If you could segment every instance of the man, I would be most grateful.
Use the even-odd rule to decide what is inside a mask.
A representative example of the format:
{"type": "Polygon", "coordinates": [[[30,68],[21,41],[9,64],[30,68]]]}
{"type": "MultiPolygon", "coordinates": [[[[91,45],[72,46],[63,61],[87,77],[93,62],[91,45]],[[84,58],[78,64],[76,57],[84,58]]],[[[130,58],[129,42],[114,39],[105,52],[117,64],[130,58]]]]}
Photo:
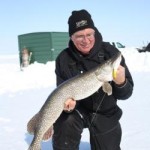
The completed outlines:
{"type": "MultiPolygon", "coordinates": [[[[89,128],[90,136],[91,150],[120,150],[121,133],[121,129],[119,121],[121,117],[122,113],[121,109],[118,107],[117,102],[118,99],[128,99],[132,95],[133,87],[133,81],[130,73],[126,65],[123,56],[122,61],[117,71],[116,77],[111,83],[113,89],[113,93],[109,96],[103,92],[101,88],[95,93],[91,96],[83,100],[77,102],[71,98],[67,100],[64,105],[64,110],[54,125],[53,146],[53,150],[78,150],[80,142],[82,132],[84,128],[89,128]]],[[[57,86],[70,78],[79,74],[85,72],[102,63],[117,54],[118,50],[109,44],[103,41],[101,35],[95,26],[90,14],[85,10],[80,10],[78,11],[73,11],[68,21],[69,27],[69,37],[70,35],[69,47],[62,51],[59,55],[56,60],[56,66],[57,86]]]]}

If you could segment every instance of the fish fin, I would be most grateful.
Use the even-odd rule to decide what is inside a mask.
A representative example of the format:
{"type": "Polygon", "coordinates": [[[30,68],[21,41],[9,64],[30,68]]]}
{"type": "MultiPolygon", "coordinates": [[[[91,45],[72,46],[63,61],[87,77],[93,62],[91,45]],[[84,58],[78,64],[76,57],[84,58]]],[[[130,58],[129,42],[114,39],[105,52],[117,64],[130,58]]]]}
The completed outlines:
{"type": "Polygon", "coordinates": [[[112,93],[112,87],[110,83],[106,82],[102,85],[102,87],[103,91],[109,95],[113,94],[112,93]]]}
{"type": "Polygon", "coordinates": [[[35,130],[36,123],[39,117],[39,113],[36,114],[31,118],[27,124],[27,130],[30,134],[34,134],[35,130]]]}
{"type": "MultiPolygon", "coordinates": [[[[29,121],[27,125],[27,130],[30,134],[34,134],[37,121],[39,120],[39,113],[38,113],[34,115],[29,121]]],[[[53,126],[51,126],[45,133],[43,136],[42,140],[45,141],[47,141],[52,137],[53,133],[53,126]]]]}
{"type": "Polygon", "coordinates": [[[54,132],[53,127],[52,125],[45,133],[42,139],[42,141],[46,142],[47,141],[51,138],[54,132]]]}

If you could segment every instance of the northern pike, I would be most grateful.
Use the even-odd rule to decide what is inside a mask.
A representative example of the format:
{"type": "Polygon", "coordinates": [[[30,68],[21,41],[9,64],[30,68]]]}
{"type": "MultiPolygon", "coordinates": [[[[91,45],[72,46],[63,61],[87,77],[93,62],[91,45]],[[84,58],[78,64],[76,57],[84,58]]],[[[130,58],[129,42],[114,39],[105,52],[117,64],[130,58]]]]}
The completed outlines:
{"type": "MultiPolygon", "coordinates": [[[[28,149],[29,150],[40,150],[41,148],[41,142],[45,133],[49,130],[50,126],[51,128],[55,122],[58,118],[62,112],[64,108],[64,103],[67,99],[71,98],[77,101],[80,100],[84,99],[95,93],[98,89],[102,87],[103,91],[110,95],[112,94],[112,88],[110,84],[109,85],[109,81],[112,81],[115,76],[115,72],[118,67],[119,67],[121,60],[121,52],[118,52],[118,53],[108,60],[94,68],[84,73],[78,75],[64,82],[54,89],[48,97],[47,99],[36,116],[37,117],[38,116],[32,127],[30,127],[34,135],[33,139],[28,149]]],[[[33,122],[33,117],[32,120],[33,122]]]]}

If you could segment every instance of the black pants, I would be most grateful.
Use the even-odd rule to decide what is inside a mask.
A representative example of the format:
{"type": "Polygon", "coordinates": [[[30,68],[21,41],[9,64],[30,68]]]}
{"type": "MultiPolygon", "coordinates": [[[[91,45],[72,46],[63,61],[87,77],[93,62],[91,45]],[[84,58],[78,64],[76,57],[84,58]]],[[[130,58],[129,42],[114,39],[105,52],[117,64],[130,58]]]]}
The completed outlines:
{"type": "MultiPolygon", "coordinates": [[[[120,150],[121,132],[121,130],[120,123],[118,122],[109,128],[108,128],[106,124],[107,129],[99,129],[99,124],[101,124],[102,123],[98,121],[97,118],[95,118],[92,125],[89,124],[89,122],[90,118],[86,116],[91,116],[85,112],[79,113],[80,112],[75,110],[71,113],[68,114],[68,113],[63,112],[54,125],[53,145],[53,149],[56,150],[79,150],[79,146],[82,132],[85,127],[89,127],[90,134],[90,138],[91,150],[120,150]]],[[[106,123],[108,123],[107,120],[106,123]]]]}

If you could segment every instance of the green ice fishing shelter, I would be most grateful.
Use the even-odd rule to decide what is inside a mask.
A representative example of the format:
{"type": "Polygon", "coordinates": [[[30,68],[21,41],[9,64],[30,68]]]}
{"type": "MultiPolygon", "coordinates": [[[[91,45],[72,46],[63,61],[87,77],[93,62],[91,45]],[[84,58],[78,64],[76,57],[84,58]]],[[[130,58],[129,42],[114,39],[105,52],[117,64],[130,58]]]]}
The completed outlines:
{"type": "Polygon", "coordinates": [[[31,33],[23,34],[18,36],[19,51],[20,57],[20,64],[21,62],[21,51],[25,48],[29,50],[32,54],[30,63],[37,62],[41,63],[45,63],[49,61],[54,61],[58,55],[62,50],[68,46],[69,36],[68,32],[33,32],[35,33],[31,33]]]}

